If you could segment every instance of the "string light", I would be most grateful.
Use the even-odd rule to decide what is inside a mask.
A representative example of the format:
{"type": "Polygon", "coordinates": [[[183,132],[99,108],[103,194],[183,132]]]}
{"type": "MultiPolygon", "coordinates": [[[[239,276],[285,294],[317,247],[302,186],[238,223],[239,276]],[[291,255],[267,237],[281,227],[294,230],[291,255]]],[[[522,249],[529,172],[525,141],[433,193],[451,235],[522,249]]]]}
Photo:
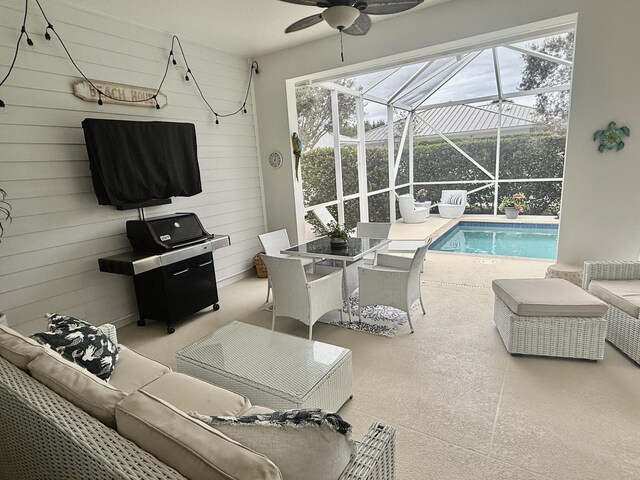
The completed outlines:
{"type": "Polygon", "coordinates": [[[7,110],[5,102],[1,99],[0,100],[0,113],[7,113],[7,110]]]}
{"type": "MultiPolygon", "coordinates": [[[[168,70],[171,63],[178,71],[180,67],[174,55],[174,48],[177,44],[186,68],[185,82],[193,81],[196,86],[201,97],[207,107],[215,116],[216,124],[219,124],[219,117],[227,117],[235,115],[241,112],[246,113],[246,104],[251,88],[254,73],[259,74],[258,63],[252,61],[246,94],[240,107],[235,111],[224,114],[217,112],[207,100],[190,68],[179,38],[175,35],[172,36],[171,47],[167,60],[162,78],[154,94],[146,98],[131,100],[114,97],[102,90],[89,79],[77,64],[63,40],[49,20],[39,0],[35,0],[38,7],[47,24],[44,35],[50,46],[54,35],[60,43],[72,65],[82,77],[98,94],[98,106],[100,110],[103,105],[102,96],[124,103],[146,103],[153,99],[155,106],[158,111],[161,107],[157,98],[160,93],[167,76],[168,70]]],[[[8,71],[0,83],[0,87],[4,84],[11,74],[16,63],[22,38],[26,36],[26,44],[35,50],[35,44],[26,31],[26,24],[28,13],[29,0],[25,0],[24,16],[13,58],[8,71]]],[[[6,114],[6,103],[0,99],[0,110],[6,114]]]]}

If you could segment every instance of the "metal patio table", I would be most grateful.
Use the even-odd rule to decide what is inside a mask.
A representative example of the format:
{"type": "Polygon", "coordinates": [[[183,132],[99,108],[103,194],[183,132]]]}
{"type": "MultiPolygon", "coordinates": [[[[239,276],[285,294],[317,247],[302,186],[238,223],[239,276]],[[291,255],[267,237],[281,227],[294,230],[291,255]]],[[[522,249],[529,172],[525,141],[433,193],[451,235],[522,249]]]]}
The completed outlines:
{"type": "MultiPolygon", "coordinates": [[[[296,245],[281,251],[282,254],[293,256],[305,257],[315,259],[323,259],[332,260],[340,263],[343,270],[343,297],[346,302],[349,296],[347,285],[347,265],[360,260],[366,255],[386,246],[390,244],[392,240],[361,237],[353,237],[349,238],[343,247],[332,246],[329,238],[324,236],[302,244],[296,245]]],[[[351,321],[351,309],[347,308],[350,323],[351,321]]]]}

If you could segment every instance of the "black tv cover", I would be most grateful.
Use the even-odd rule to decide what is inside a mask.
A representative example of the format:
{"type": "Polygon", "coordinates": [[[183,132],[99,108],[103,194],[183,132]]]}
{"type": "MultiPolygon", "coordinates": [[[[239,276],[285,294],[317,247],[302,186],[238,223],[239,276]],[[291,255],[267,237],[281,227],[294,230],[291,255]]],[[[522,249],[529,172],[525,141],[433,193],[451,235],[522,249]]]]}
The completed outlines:
{"type": "Polygon", "coordinates": [[[99,204],[119,206],[140,206],[154,200],[163,200],[175,196],[192,196],[202,191],[200,174],[197,156],[195,125],[186,123],[126,121],[97,119],[86,119],[82,122],[91,170],[94,189],[99,204]]]}

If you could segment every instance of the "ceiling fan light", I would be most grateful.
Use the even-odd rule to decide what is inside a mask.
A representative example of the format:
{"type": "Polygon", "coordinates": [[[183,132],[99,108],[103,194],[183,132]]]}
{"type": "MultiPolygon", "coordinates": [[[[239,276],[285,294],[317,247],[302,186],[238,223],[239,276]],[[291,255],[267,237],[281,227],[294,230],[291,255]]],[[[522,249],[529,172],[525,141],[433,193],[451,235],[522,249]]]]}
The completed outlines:
{"type": "Polygon", "coordinates": [[[333,6],[323,11],[322,18],[333,28],[340,30],[348,28],[355,22],[360,15],[360,11],[356,8],[349,6],[343,6],[339,5],[337,6],[333,6]]]}

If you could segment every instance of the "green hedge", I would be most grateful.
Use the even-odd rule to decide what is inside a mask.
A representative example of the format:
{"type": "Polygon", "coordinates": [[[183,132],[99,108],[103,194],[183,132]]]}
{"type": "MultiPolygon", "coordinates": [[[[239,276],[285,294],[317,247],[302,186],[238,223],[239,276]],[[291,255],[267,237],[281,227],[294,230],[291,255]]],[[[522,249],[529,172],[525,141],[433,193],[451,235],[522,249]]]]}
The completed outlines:
{"type": "MultiPolygon", "coordinates": [[[[506,136],[502,138],[500,154],[500,178],[560,178],[563,174],[565,136],[554,132],[542,132],[533,134],[506,136]]],[[[414,144],[414,182],[489,179],[486,175],[446,142],[439,140],[418,141],[414,144]]],[[[317,148],[303,153],[301,164],[304,201],[306,206],[336,200],[334,148],[317,148]]],[[[498,198],[521,191],[529,197],[529,207],[527,213],[537,215],[555,214],[559,210],[562,182],[524,182],[500,184],[498,198]]],[[[388,152],[386,146],[366,146],[367,182],[369,192],[388,186],[388,152]]],[[[455,143],[490,172],[495,172],[496,137],[455,139],[455,143]]],[[[357,147],[343,146],[341,150],[343,164],[342,173],[345,194],[358,192],[357,163],[357,147]]],[[[467,213],[493,213],[494,192],[492,187],[469,195],[467,213]]],[[[383,194],[369,198],[370,221],[389,221],[388,194],[383,194]]],[[[475,185],[429,185],[428,199],[436,203],[443,189],[475,189],[475,185]]],[[[359,219],[359,209],[356,201],[350,201],[345,208],[347,226],[354,226],[359,219]]],[[[408,164],[405,153],[399,169],[398,179],[408,180],[408,164]]]]}

